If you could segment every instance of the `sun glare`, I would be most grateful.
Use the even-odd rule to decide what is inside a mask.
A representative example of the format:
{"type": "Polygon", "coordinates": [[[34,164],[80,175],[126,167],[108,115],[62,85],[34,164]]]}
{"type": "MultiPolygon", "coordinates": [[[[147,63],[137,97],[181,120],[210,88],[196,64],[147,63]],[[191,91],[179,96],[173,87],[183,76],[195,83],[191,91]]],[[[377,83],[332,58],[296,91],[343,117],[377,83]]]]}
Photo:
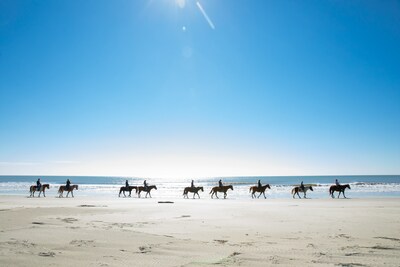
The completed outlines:
{"type": "Polygon", "coordinates": [[[186,3],[186,0],[175,0],[176,4],[181,8],[184,8],[186,3]]]}

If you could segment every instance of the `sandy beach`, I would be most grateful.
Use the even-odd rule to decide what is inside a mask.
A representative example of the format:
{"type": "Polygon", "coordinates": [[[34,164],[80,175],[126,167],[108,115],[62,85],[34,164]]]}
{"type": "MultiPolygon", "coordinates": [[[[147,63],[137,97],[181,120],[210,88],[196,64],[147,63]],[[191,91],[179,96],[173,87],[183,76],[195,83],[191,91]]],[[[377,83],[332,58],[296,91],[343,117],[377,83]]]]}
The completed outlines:
{"type": "Polygon", "coordinates": [[[400,199],[321,199],[295,200],[291,199],[223,200],[200,199],[176,200],[172,203],[158,203],[161,199],[152,199],[93,197],[58,198],[52,197],[32,198],[2,195],[0,199],[0,266],[120,266],[125,265],[148,266],[266,266],[278,264],[282,265],[361,266],[399,266],[400,250],[400,199]]]}

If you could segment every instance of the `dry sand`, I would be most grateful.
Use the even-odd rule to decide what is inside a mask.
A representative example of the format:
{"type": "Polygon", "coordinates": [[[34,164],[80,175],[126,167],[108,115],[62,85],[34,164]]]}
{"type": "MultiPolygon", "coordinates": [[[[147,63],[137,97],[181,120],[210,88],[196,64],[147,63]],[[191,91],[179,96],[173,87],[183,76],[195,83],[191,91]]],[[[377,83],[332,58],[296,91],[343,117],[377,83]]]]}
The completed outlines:
{"type": "Polygon", "coordinates": [[[222,266],[267,266],[279,264],[289,266],[297,265],[346,266],[400,266],[400,199],[272,199],[242,200],[180,199],[171,204],[157,202],[164,199],[152,199],[93,197],[57,198],[53,197],[29,198],[18,196],[0,196],[0,266],[222,266]]]}

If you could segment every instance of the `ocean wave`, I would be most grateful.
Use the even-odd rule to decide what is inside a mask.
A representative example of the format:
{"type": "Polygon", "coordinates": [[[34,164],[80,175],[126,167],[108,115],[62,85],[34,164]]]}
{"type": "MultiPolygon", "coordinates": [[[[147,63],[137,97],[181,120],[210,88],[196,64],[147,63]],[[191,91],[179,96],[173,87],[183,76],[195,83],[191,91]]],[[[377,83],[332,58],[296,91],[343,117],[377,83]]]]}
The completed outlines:
{"type": "MultiPolygon", "coordinates": [[[[400,196],[400,183],[387,183],[365,182],[355,182],[350,184],[351,190],[346,190],[346,195],[360,196],[364,194],[373,195],[385,196],[385,194],[392,196],[396,194],[400,196]]],[[[117,195],[122,184],[79,184],[79,189],[76,195],[91,195],[95,194],[112,195],[117,195]]],[[[178,198],[182,196],[183,189],[191,184],[184,182],[161,182],[157,184],[158,190],[152,191],[152,195],[161,197],[174,198],[178,198]]],[[[35,184],[28,182],[0,182],[0,194],[14,194],[21,195],[28,194],[30,186],[35,184]]],[[[292,188],[299,185],[287,184],[271,184],[271,189],[267,189],[266,193],[268,197],[277,198],[285,198],[291,196],[291,192],[292,188]]],[[[246,183],[238,183],[233,185],[235,191],[227,193],[236,198],[249,198],[249,187],[255,185],[254,183],[250,184],[246,183]]],[[[314,191],[308,191],[308,196],[323,197],[329,196],[328,192],[329,188],[332,184],[324,183],[312,183],[314,191]]],[[[204,186],[204,191],[203,196],[208,196],[210,189],[217,183],[203,182],[198,182],[195,186],[204,186]]],[[[58,187],[66,184],[57,183],[51,184],[47,194],[57,194],[58,187]]],[[[130,184],[136,186],[141,186],[141,183],[130,184]]]]}

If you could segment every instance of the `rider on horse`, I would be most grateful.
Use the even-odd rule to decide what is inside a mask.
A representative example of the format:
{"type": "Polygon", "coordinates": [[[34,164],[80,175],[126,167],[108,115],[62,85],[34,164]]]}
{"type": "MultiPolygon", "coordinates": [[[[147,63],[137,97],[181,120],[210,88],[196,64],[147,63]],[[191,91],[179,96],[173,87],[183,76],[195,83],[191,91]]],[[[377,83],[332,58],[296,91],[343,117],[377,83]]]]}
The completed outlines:
{"type": "Polygon", "coordinates": [[[144,180],[144,187],[146,191],[148,190],[148,186],[146,180],[144,180]]]}
{"type": "Polygon", "coordinates": [[[70,185],[71,183],[69,179],[67,179],[66,184],[66,189],[69,190],[70,189],[70,185]]]}
{"type": "Polygon", "coordinates": [[[36,183],[37,187],[36,185],[37,191],[40,191],[41,187],[41,183],[40,178],[39,178],[36,183]]]}
{"type": "Polygon", "coordinates": [[[335,181],[336,186],[340,186],[340,184],[337,178],[335,181]]]}
{"type": "Polygon", "coordinates": [[[258,188],[260,188],[261,190],[262,185],[259,179],[258,182],[258,188]]]}
{"type": "Polygon", "coordinates": [[[194,188],[194,180],[192,180],[191,183],[191,188],[194,188]]]}
{"type": "Polygon", "coordinates": [[[305,186],[304,188],[303,180],[300,185],[300,187],[304,193],[305,186]]]}
{"type": "Polygon", "coordinates": [[[219,183],[219,187],[223,187],[222,180],[220,179],[218,183],[219,183]]]}
{"type": "Polygon", "coordinates": [[[128,179],[127,181],[126,179],[125,186],[127,190],[129,187],[128,179]]]}

